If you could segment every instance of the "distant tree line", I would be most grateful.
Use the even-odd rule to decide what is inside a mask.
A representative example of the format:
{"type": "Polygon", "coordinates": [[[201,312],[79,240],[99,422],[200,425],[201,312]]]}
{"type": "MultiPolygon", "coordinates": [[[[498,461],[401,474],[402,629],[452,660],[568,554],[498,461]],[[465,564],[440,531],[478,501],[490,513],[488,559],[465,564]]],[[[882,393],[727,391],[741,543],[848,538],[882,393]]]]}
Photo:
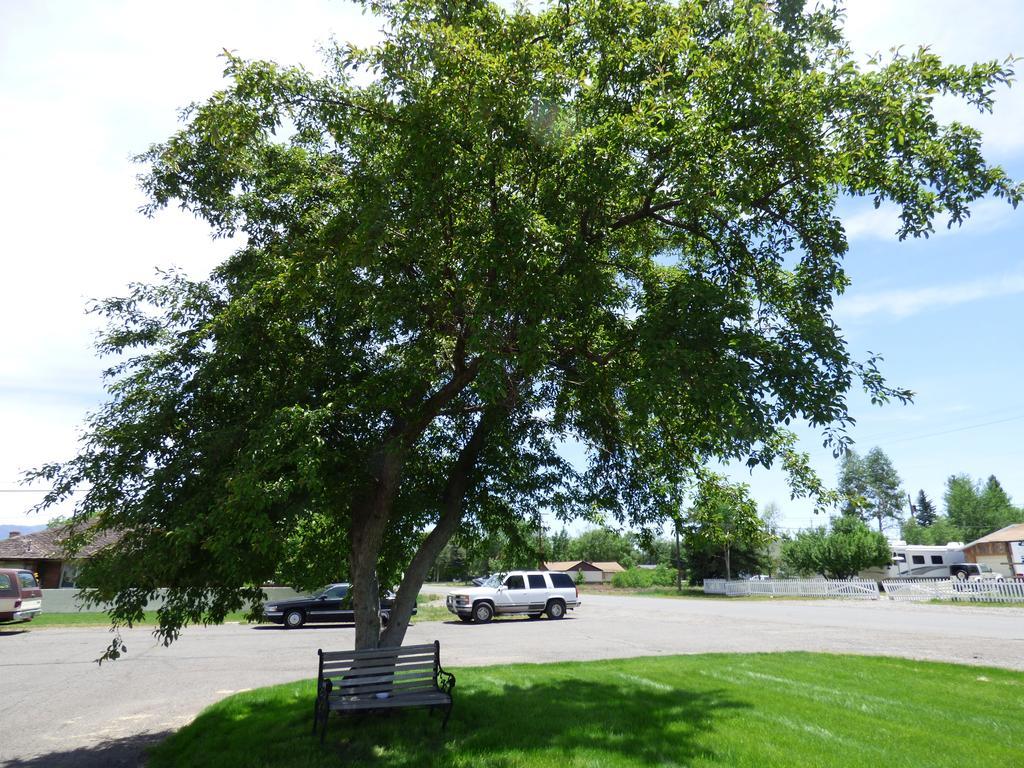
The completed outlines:
{"type": "Polygon", "coordinates": [[[848,449],[840,460],[838,487],[840,515],[826,524],[788,535],[780,534],[778,506],[771,504],[759,511],[746,485],[732,483],[710,472],[695,487],[690,505],[680,510],[674,521],[678,534],[678,555],[675,535],[615,531],[606,527],[595,527],[572,536],[565,527],[552,534],[539,533],[539,527],[522,526],[508,533],[452,541],[441,553],[430,576],[445,581],[516,568],[533,568],[543,561],[617,562],[628,569],[641,564],[661,566],[660,582],[668,568],[692,585],[706,578],[728,578],[756,574],[847,578],[869,568],[888,565],[892,551],[884,532],[898,525],[901,537],[910,544],[943,545],[952,541],[971,541],[1014,522],[1024,522],[1024,509],[1015,505],[994,475],[982,483],[962,474],[949,477],[943,498],[945,515],[922,489],[913,500],[904,490],[892,460],[877,446],[862,456],[848,449]]]}
{"type": "Polygon", "coordinates": [[[943,499],[946,511],[945,515],[938,514],[934,505],[923,490],[919,491],[908,516],[903,522],[901,528],[902,538],[910,544],[945,544],[952,541],[969,542],[1008,525],[1024,521],[1024,509],[1013,504],[1011,499],[995,476],[991,474],[986,481],[974,480],[964,473],[948,477],[943,499]]]}
{"type": "Polygon", "coordinates": [[[522,528],[505,533],[455,539],[441,551],[430,573],[431,578],[438,581],[461,581],[478,575],[520,568],[532,568],[543,562],[587,561],[592,562],[616,562],[628,569],[641,565],[660,566],[659,580],[664,581],[667,568],[690,583],[699,583],[703,578],[735,576],[739,574],[772,573],[774,565],[769,550],[777,538],[776,521],[780,510],[772,503],[759,513],[746,485],[730,483],[720,476],[708,472],[695,489],[691,505],[675,516],[675,530],[669,535],[652,531],[624,532],[600,526],[571,535],[565,527],[551,534],[540,533],[540,527],[522,528]]]}
{"type": "Polygon", "coordinates": [[[838,486],[841,514],[828,525],[801,531],[782,542],[780,566],[785,573],[845,578],[869,568],[887,565],[891,559],[890,546],[882,531],[894,524],[899,524],[901,537],[909,544],[945,545],[950,542],[969,542],[1010,524],[1024,521],[1024,509],[1015,506],[994,475],[983,483],[963,474],[948,477],[944,494],[945,514],[940,514],[932,501],[922,489],[913,501],[904,489],[892,462],[881,448],[875,447],[862,457],[853,450],[847,450],[840,460],[838,486]],[[874,533],[867,526],[878,525],[874,533]]]}

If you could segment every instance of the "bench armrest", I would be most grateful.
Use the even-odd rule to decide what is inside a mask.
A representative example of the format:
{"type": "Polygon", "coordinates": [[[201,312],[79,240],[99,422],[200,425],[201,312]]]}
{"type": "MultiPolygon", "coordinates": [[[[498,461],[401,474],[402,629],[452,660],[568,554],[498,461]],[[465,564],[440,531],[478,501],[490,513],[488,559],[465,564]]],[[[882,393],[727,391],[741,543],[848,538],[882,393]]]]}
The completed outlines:
{"type": "Polygon", "coordinates": [[[317,694],[317,699],[328,698],[333,688],[332,680],[328,679],[323,679],[319,682],[317,694]]]}
{"type": "Polygon", "coordinates": [[[456,684],[456,679],[455,675],[439,667],[438,666],[437,678],[437,682],[439,689],[450,695],[456,684]]]}

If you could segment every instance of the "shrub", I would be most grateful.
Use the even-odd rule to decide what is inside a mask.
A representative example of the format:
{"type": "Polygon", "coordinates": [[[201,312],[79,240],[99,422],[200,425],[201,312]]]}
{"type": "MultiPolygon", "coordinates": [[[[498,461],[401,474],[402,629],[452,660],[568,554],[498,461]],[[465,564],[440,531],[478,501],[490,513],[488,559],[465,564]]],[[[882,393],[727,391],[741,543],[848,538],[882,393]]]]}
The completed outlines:
{"type": "Polygon", "coordinates": [[[674,570],[663,564],[653,569],[631,568],[623,572],[614,574],[611,585],[616,588],[643,588],[655,586],[674,586],[676,575],[674,570]]]}

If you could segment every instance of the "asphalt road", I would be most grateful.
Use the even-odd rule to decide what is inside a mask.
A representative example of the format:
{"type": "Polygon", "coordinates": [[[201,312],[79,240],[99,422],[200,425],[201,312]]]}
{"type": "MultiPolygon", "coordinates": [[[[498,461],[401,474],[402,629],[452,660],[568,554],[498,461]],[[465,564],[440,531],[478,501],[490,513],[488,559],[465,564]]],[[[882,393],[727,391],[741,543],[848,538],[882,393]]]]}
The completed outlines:
{"type": "MultiPolygon", "coordinates": [[[[98,666],[94,662],[111,638],[105,629],[39,629],[27,632],[0,626],[0,766],[69,766],[137,766],[145,745],[188,723],[201,709],[233,692],[315,676],[317,648],[351,649],[354,629],[347,625],[312,626],[298,630],[238,624],[185,630],[179,640],[168,648],[157,645],[146,628],[123,633],[129,652],[119,661],[98,666]]],[[[419,623],[410,628],[406,642],[441,641],[443,664],[453,667],[518,662],[539,662],[703,652],[742,652],[798,650],[887,655],[1024,669],[1024,609],[969,607],[878,602],[684,600],[585,595],[583,607],[562,621],[507,619],[483,626],[450,622],[419,623]]]]}

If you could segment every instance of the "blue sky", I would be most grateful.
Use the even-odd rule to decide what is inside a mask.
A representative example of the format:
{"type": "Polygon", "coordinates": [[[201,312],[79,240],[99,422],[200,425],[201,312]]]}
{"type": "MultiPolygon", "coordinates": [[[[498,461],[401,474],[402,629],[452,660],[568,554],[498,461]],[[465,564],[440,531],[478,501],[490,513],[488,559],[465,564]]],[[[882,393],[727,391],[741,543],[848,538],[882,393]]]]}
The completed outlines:
{"type": "MultiPolygon", "coordinates": [[[[318,68],[317,46],[332,36],[368,43],[379,26],[350,3],[307,0],[285,4],[263,0],[124,2],[36,0],[30,3],[0,3],[0,167],[4,169],[0,200],[4,276],[0,294],[0,491],[15,490],[22,471],[41,462],[70,457],[85,413],[101,401],[100,363],[91,355],[95,321],[82,313],[88,299],[120,293],[129,281],[150,279],[155,267],[175,265],[201,276],[229,252],[231,243],[210,241],[204,226],[175,210],[148,221],[136,212],[142,200],[129,157],[175,130],[177,109],[208,95],[220,83],[221,49],[318,68]]],[[[892,458],[908,489],[940,497],[947,475],[964,472],[980,478],[995,473],[1018,503],[1024,503],[1024,452],[1019,439],[1024,428],[1022,311],[1024,292],[1024,211],[984,201],[964,227],[922,241],[896,241],[896,214],[851,200],[843,209],[851,244],[846,264],[854,285],[839,302],[837,316],[853,351],[883,353],[890,382],[916,390],[916,404],[876,409],[859,397],[853,401],[858,449],[880,445],[892,458]]],[[[926,43],[948,60],[961,63],[1024,53],[1024,2],[988,0],[983,3],[856,0],[848,11],[847,34],[858,54],[926,43]]],[[[995,115],[980,117],[948,103],[941,106],[945,118],[966,120],[984,130],[986,152],[1018,179],[1024,176],[1024,84],[998,94],[995,115]]],[[[807,502],[791,502],[783,479],[776,472],[736,470],[731,475],[750,484],[758,503],[778,502],[785,525],[794,528],[814,522],[807,502]]],[[[45,519],[27,512],[35,493],[0,493],[0,523],[33,524],[45,519]]],[[[812,431],[803,431],[804,446],[827,481],[835,480],[835,462],[812,431]]]]}

